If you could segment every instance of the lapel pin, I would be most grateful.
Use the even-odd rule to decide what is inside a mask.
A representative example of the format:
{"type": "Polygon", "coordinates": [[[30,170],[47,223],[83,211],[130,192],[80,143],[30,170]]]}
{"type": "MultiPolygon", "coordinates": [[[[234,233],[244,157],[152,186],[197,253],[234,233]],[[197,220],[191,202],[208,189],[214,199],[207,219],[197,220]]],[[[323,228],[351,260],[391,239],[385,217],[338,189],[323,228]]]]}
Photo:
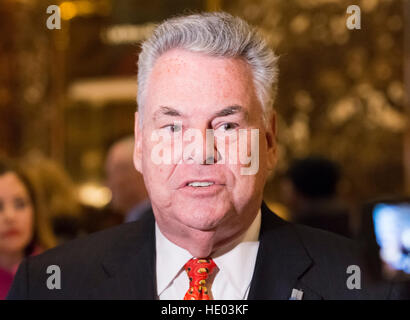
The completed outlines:
{"type": "Polygon", "coordinates": [[[291,298],[290,296],[289,300],[302,300],[303,295],[303,291],[301,290],[299,290],[294,288],[292,289],[291,298]]]}

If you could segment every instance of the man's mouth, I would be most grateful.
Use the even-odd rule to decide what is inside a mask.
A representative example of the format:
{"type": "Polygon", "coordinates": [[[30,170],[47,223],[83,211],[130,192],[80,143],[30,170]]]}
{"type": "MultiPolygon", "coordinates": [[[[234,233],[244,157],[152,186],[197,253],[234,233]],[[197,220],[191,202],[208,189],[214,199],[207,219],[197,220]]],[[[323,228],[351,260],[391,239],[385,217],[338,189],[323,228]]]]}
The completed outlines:
{"type": "Polygon", "coordinates": [[[219,181],[210,179],[201,180],[189,180],[184,183],[180,189],[184,194],[185,196],[197,198],[204,198],[213,197],[217,194],[222,191],[225,185],[219,181]]]}
{"type": "Polygon", "coordinates": [[[186,186],[199,187],[208,187],[215,184],[215,182],[211,181],[194,181],[186,184],[188,185],[186,186]]]}
{"type": "Polygon", "coordinates": [[[208,197],[212,197],[224,190],[225,186],[224,180],[218,177],[212,176],[205,177],[187,177],[186,181],[182,181],[178,188],[185,196],[197,198],[199,197],[204,198],[208,197]]]}

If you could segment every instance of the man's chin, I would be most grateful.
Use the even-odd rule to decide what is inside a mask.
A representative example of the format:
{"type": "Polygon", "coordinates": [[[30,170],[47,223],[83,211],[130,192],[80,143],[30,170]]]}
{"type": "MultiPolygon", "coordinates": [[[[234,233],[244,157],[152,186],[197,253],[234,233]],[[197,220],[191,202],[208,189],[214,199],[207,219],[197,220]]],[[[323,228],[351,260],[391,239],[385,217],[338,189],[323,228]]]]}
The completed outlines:
{"type": "Polygon", "coordinates": [[[189,225],[196,229],[203,230],[211,230],[217,227],[228,215],[230,210],[229,206],[224,205],[220,205],[216,207],[213,203],[199,202],[187,203],[180,207],[182,209],[176,214],[180,217],[180,221],[184,224],[189,225]]]}
{"type": "Polygon", "coordinates": [[[199,231],[206,232],[210,232],[214,231],[220,226],[224,216],[223,215],[219,216],[209,215],[205,212],[201,212],[200,214],[195,214],[188,217],[181,217],[179,222],[191,229],[193,229],[199,231]]]}
{"type": "Polygon", "coordinates": [[[183,224],[191,229],[198,231],[205,232],[212,232],[216,230],[219,224],[219,221],[206,221],[196,220],[194,221],[183,221],[183,224]]]}

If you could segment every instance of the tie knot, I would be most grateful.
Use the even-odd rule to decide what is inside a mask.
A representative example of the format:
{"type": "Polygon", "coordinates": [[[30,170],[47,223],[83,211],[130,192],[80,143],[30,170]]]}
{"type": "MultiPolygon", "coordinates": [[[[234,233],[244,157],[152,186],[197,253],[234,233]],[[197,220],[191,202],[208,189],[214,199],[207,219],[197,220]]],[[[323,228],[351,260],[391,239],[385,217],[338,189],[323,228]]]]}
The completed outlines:
{"type": "Polygon", "coordinates": [[[189,276],[191,281],[194,279],[207,279],[209,275],[211,275],[214,270],[216,266],[216,265],[212,259],[208,258],[191,258],[184,266],[184,268],[189,276]]]}
{"type": "Polygon", "coordinates": [[[185,297],[186,300],[192,300],[190,299],[199,300],[205,300],[209,299],[208,292],[206,285],[207,285],[206,281],[213,272],[216,266],[213,260],[209,258],[192,258],[184,265],[184,269],[185,269],[188,275],[190,284],[190,288],[187,293],[185,297]]]}

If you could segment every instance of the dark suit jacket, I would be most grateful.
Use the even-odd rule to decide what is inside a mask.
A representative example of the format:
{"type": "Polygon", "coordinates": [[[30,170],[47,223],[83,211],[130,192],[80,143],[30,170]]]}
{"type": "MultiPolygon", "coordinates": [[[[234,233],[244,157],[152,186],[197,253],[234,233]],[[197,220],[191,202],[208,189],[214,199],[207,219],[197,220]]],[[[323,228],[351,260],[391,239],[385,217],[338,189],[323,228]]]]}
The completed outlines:
{"type": "MultiPolygon", "coordinates": [[[[128,223],[75,240],[37,256],[28,258],[20,266],[9,294],[8,299],[157,299],[155,276],[155,232],[153,215],[147,215],[138,222],[128,223]],[[47,279],[50,275],[46,272],[48,265],[58,265],[61,271],[61,289],[49,290],[46,285],[47,279]]],[[[398,293],[390,284],[371,282],[362,268],[361,275],[361,289],[348,290],[346,283],[350,275],[346,272],[349,265],[361,265],[357,251],[350,240],[327,232],[303,226],[294,225],[284,221],[274,214],[263,204],[260,237],[260,245],[248,299],[289,299],[293,287],[304,292],[303,299],[375,299],[398,298],[398,293]]]]}

